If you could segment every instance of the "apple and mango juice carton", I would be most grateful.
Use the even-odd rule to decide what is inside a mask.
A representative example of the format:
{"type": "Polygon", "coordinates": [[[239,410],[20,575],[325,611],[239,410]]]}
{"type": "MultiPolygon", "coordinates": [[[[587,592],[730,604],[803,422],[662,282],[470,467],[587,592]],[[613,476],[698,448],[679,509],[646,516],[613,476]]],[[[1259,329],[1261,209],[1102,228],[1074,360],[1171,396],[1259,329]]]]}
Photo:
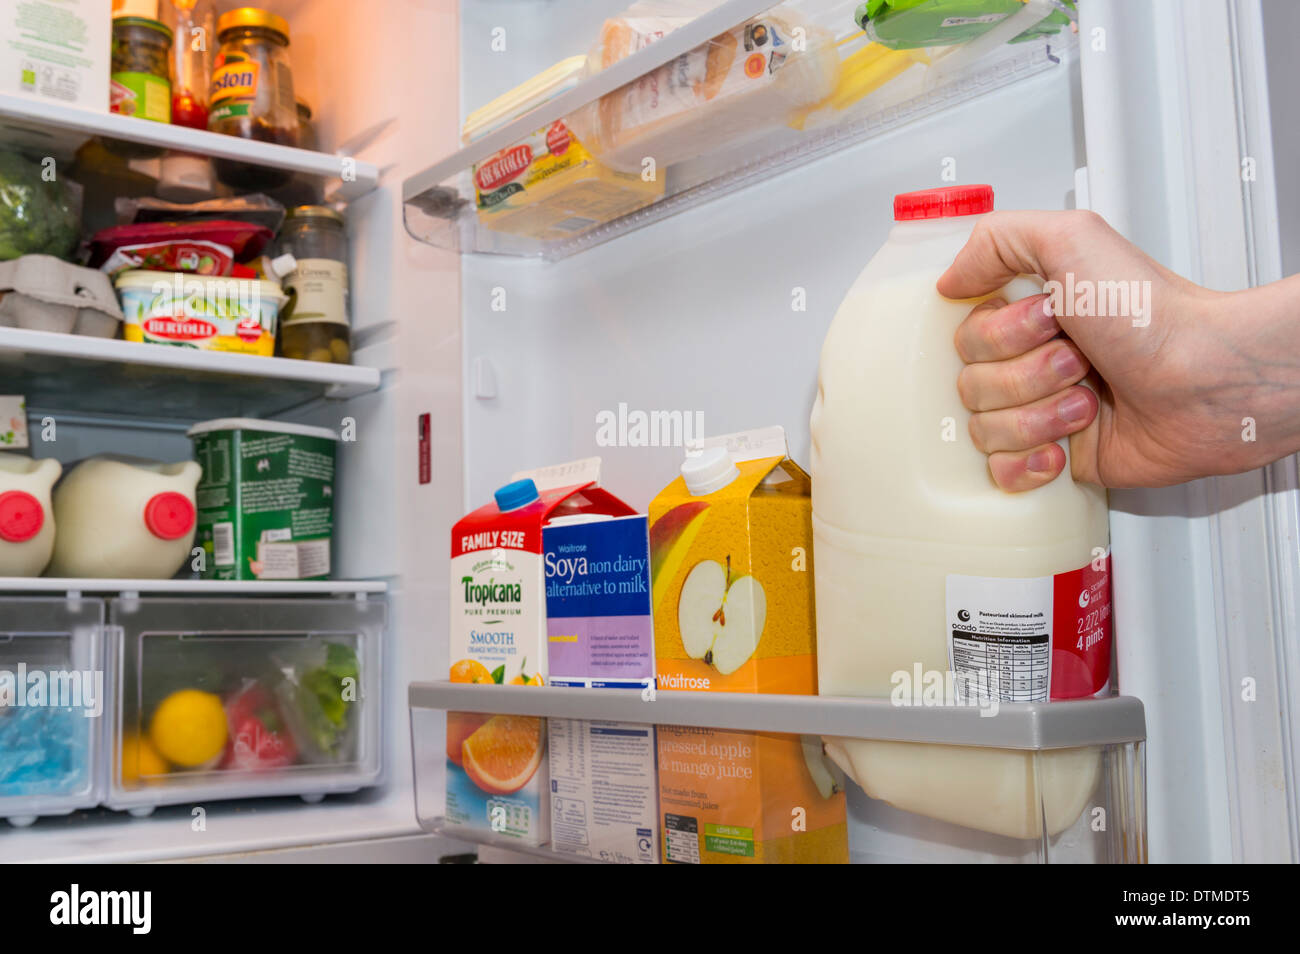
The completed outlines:
{"type": "MultiPolygon", "coordinates": [[[[681,475],[652,501],[648,510],[658,688],[751,693],[815,694],[817,690],[812,575],[810,479],[788,456],[783,428],[775,427],[707,439],[685,459],[681,475]]],[[[665,861],[691,863],[840,863],[848,861],[846,806],[843,789],[816,738],[660,725],[658,735],[660,805],[665,861]]]]}
{"type": "MultiPolygon", "coordinates": [[[[626,515],[635,511],[594,485],[579,462],[517,478],[496,492],[492,501],[455,523],[451,537],[450,681],[486,685],[541,686],[547,675],[545,584],[543,566],[543,527],[552,516],[581,513],[626,515]]],[[[447,713],[446,823],[537,846],[547,843],[550,818],[545,719],[529,716],[451,712],[447,713]]]]}
{"type": "MultiPolygon", "coordinates": [[[[641,692],[649,700],[654,688],[654,658],[647,518],[643,515],[609,517],[582,514],[552,519],[542,532],[546,583],[549,684],[553,687],[580,687],[641,692]]],[[[554,851],[619,863],[658,863],[655,726],[594,720],[548,719],[551,798],[551,846],[554,851]]]]}

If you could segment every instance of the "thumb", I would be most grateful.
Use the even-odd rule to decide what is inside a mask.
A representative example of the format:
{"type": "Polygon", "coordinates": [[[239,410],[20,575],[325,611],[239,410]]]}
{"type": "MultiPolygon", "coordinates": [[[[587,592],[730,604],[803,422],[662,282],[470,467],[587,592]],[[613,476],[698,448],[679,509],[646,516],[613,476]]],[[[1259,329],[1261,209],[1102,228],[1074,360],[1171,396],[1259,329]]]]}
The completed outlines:
{"type": "Polygon", "coordinates": [[[1018,275],[1027,274],[1048,278],[1053,264],[1053,251],[1058,248],[1063,221],[1061,213],[1045,211],[1006,211],[989,213],[977,223],[969,239],[937,283],[939,294],[951,299],[967,299],[989,294],[1001,288],[1018,275]]]}

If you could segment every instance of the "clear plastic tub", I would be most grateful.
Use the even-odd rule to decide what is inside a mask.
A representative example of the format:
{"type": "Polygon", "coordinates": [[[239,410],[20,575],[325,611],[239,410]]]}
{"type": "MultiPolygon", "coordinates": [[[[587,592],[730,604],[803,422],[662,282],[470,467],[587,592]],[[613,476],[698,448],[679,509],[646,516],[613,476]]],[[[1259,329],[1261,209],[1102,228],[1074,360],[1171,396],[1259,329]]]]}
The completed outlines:
{"type": "Polygon", "coordinates": [[[351,597],[327,599],[114,599],[108,604],[113,636],[109,641],[110,717],[105,722],[108,775],[106,805],[144,816],[159,805],[275,795],[295,795],[317,802],[326,794],[358,791],[381,781],[381,643],[387,613],[382,600],[351,597]]]}
{"type": "Polygon", "coordinates": [[[89,598],[0,597],[0,815],[16,826],[31,824],[40,815],[63,815],[100,802],[101,726],[105,703],[101,639],[103,603],[89,598]]]}

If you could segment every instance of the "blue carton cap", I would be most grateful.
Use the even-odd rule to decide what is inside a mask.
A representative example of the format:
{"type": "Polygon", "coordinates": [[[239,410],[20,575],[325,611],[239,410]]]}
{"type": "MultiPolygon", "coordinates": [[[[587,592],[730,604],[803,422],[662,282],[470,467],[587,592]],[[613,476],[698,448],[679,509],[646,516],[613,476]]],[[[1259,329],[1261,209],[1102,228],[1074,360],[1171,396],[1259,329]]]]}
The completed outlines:
{"type": "Polygon", "coordinates": [[[498,507],[501,512],[516,510],[538,499],[539,495],[538,489],[532,479],[525,478],[505,485],[496,491],[494,495],[498,507]]]}

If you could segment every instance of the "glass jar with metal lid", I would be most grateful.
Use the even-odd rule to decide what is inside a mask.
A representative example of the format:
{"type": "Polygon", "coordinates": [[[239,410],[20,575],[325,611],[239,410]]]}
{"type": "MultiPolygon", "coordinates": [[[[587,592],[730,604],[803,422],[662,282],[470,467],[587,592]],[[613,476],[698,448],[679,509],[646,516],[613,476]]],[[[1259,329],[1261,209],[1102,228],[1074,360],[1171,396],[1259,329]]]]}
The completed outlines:
{"type": "MultiPolygon", "coordinates": [[[[163,123],[171,122],[171,93],[169,58],[173,37],[172,31],[160,21],[138,16],[124,16],[113,19],[110,76],[110,112],[163,123]]],[[[105,144],[114,154],[129,158],[143,158],[163,155],[160,148],[106,138],[105,144]]]]}
{"type": "Polygon", "coordinates": [[[296,262],[295,269],[281,282],[291,297],[281,312],[280,353],[285,357],[337,363],[350,363],[350,323],[348,305],[347,239],[341,214],[326,206],[306,205],[291,209],[278,237],[279,254],[292,254],[296,262]]]}
{"type": "MultiPolygon", "coordinates": [[[[209,130],[280,145],[297,146],[300,138],[289,54],[289,27],[286,19],[261,9],[244,6],[221,15],[216,25],[220,48],[215,61],[211,80],[209,130]]],[[[218,179],[228,186],[246,189],[266,189],[285,184],[292,175],[288,170],[254,166],[244,162],[220,159],[214,161],[218,179]]]]}

